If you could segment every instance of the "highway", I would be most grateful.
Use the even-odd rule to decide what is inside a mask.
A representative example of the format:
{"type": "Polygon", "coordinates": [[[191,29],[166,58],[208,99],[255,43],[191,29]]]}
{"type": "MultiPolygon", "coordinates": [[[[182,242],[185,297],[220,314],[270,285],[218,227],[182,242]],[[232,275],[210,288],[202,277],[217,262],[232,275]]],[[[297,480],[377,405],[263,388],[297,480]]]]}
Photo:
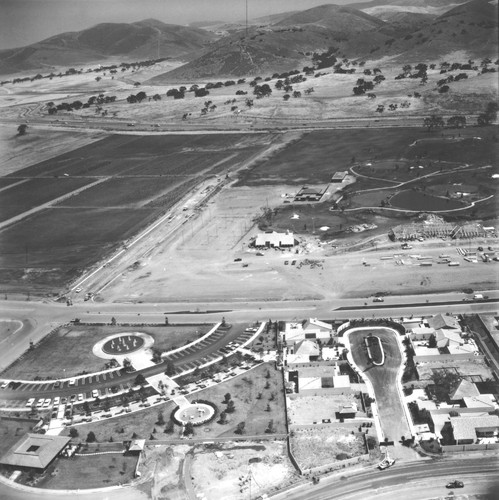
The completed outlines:
{"type": "Polygon", "coordinates": [[[198,323],[219,321],[223,316],[231,323],[265,320],[289,320],[315,317],[326,320],[347,320],[353,318],[390,317],[395,318],[428,315],[447,312],[459,314],[496,313],[499,308],[499,292],[492,291],[487,293],[495,300],[486,302],[462,301],[463,293],[450,293],[427,296],[393,296],[386,298],[381,308],[370,302],[365,306],[365,299],[341,299],[329,301],[308,300],[298,301],[213,302],[151,303],[110,303],[76,302],[71,306],[50,301],[34,302],[8,300],[0,302],[0,318],[23,321],[23,328],[16,333],[0,339],[0,370],[4,369],[28,349],[30,340],[36,344],[57,326],[77,318],[84,322],[110,322],[114,316],[118,323],[163,323],[166,315],[171,323],[198,323]]]}

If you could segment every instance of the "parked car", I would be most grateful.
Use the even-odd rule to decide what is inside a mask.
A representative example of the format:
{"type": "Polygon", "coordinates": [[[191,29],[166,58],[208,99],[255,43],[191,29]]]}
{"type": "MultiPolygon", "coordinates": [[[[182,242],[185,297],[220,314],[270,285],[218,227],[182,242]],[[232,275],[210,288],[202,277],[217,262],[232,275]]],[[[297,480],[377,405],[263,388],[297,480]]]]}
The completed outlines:
{"type": "Polygon", "coordinates": [[[9,385],[9,381],[4,381],[0,387],[2,389],[8,388],[6,387],[9,385]]]}
{"type": "Polygon", "coordinates": [[[83,401],[84,397],[85,396],[81,393],[79,394],[78,395],[78,401],[83,401]]]}
{"type": "Polygon", "coordinates": [[[45,399],[45,400],[43,404],[43,408],[48,408],[50,406],[51,400],[52,399],[45,399]]]}
{"type": "Polygon", "coordinates": [[[446,488],[462,488],[464,487],[464,483],[463,482],[458,480],[454,480],[446,484],[446,488]]]}
{"type": "Polygon", "coordinates": [[[27,401],[26,406],[27,407],[32,407],[35,401],[35,398],[31,398],[27,401]]]}
{"type": "Polygon", "coordinates": [[[99,397],[99,391],[96,389],[95,388],[92,392],[92,397],[95,398],[99,397]]]}
{"type": "Polygon", "coordinates": [[[53,405],[56,406],[54,407],[59,406],[60,402],[60,397],[56,397],[55,396],[54,401],[53,405]]]}
{"type": "Polygon", "coordinates": [[[236,258],[235,257],[234,262],[239,262],[243,260],[240,258],[236,258]]]}
{"type": "Polygon", "coordinates": [[[77,399],[77,395],[76,394],[72,394],[74,395],[71,395],[70,400],[71,403],[74,403],[76,400],[77,399]]]}
{"type": "Polygon", "coordinates": [[[41,408],[43,405],[45,400],[42,398],[43,399],[39,399],[36,406],[37,408],[41,408]]]}
{"type": "Polygon", "coordinates": [[[384,302],[384,298],[380,297],[374,297],[373,300],[373,302],[384,302]]]}

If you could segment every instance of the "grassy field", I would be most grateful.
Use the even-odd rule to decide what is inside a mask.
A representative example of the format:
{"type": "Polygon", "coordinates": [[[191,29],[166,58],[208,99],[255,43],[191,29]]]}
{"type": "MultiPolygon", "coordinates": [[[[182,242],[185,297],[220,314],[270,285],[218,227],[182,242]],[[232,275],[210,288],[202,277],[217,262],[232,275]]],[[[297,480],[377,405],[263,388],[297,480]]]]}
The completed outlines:
{"type": "Polygon", "coordinates": [[[381,366],[375,366],[369,361],[364,339],[370,331],[361,330],[350,333],[349,337],[353,359],[363,373],[371,382],[373,386],[381,420],[381,426],[385,436],[390,440],[398,441],[402,436],[409,437],[410,433],[406,419],[397,390],[397,373],[402,361],[402,356],[395,335],[392,331],[381,329],[373,329],[372,333],[380,338],[385,355],[385,363],[381,366]]]}
{"type": "Polygon", "coordinates": [[[216,135],[140,136],[113,136],[12,173],[1,179],[6,187],[14,180],[27,179],[22,183],[0,192],[0,208],[5,219],[70,192],[77,188],[108,176],[106,181],[66,199],[55,208],[48,208],[0,231],[0,282],[12,289],[19,290],[23,289],[57,291],[89,265],[99,259],[181,199],[193,186],[209,177],[235,168],[268,145],[268,136],[260,134],[222,134],[216,135]]]}
{"type": "Polygon", "coordinates": [[[24,358],[5,371],[3,375],[7,378],[17,378],[32,379],[37,376],[54,378],[69,377],[85,370],[89,373],[105,369],[105,360],[97,357],[91,352],[95,343],[109,335],[125,332],[133,332],[137,331],[147,333],[155,339],[154,346],[162,350],[167,350],[183,345],[196,339],[210,329],[212,325],[179,326],[137,327],[109,326],[83,326],[73,325],[68,327],[62,327],[52,335],[44,340],[34,350],[27,352],[24,358]]]}
{"type": "Polygon", "coordinates": [[[59,458],[49,468],[45,477],[38,482],[37,486],[42,488],[51,489],[86,489],[107,487],[130,482],[134,477],[135,468],[138,460],[138,456],[125,455],[118,453],[114,454],[97,455],[85,457],[59,458]]]}
{"type": "Polygon", "coordinates": [[[23,418],[9,417],[0,417],[0,456],[7,452],[11,446],[21,439],[22,436],[31,431],[38,422],[38,420],[31,420],[23,418]]]}

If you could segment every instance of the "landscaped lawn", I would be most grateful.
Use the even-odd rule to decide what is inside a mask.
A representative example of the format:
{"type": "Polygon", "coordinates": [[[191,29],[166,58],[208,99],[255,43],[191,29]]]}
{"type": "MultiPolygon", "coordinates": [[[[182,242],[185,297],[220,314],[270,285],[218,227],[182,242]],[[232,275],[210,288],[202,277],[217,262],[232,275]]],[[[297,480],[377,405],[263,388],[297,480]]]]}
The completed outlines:
{"type": "Polygon", "coordinates": [[[123,332],[144,332],[154,337],[155,341],[153,346],[163,350],[168,350],[174,347],[179,347],[198,338],[211,329],[212,325],[204,324],[190,326],[166,326],[162,325],[157,327],[127,326],[91,326],[79,325],[63,326],[34,349],[28,352],[21,361],[6,370],[2,375],[6,378],[34,379],[36,377],[64,378],[72,376],[84,371],[88,373],[104,370],[106,361],[94,355],[91,350],[95,344],[107,336],[123,332]]]}
{"type": "Polygon", "coordinates": [[[135,468],[138,460],[138,455],[124,455],[120,453],[113,454],[95,455],[83,457],[61,458],[56,460],[49,470],[45,478],[38,483],[39,487],[50,489],[86,489],[103,487],[107,487],[130,482],[134,477],[135,468]]]}

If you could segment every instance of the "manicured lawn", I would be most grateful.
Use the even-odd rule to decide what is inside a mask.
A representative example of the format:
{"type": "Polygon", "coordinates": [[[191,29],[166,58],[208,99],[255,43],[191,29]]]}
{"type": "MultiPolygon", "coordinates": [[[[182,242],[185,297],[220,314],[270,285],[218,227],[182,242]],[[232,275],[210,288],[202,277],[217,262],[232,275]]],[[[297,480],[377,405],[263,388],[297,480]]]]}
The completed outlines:
{"type": "Polygon", "coordinates": [[[107,487],[130,482],[134,477],[135,466],[138,460],[138,456],[125,456],[119,452],[115,454],[96,455],[84,457],[61,458],[56,460],[47,473],[45,478],[38,483],[39,487],[50,489],[86,489],[103,487],[107,487]]]}
{"type": "Polygon", "coordinates": [[[188,398],[191,402],[197,399],[207,400],[217,404],[220,413],[227,407],[223,402],[225,394],[229,393],[235,404],[235,412],[227,414],[227,423],[222,425],[217,423],[218,418],[207,425],[195,428],[195,437],[233,436],[238,423],[245,422],[244,434],[255,435],[264,434],[272,419],[275,433],[286,433],[283,388],[281,372],[275,369],[274,365],[270,363],[263,363],[256,368],[246,373],[228,381],[206,389],[188,398]],[[270,400],[272,393],[275,400],[270,400]],[[267,372],[271,377],[267,378],[267,372]],[[265,388],[268,382],[269,387],[265,388]]]}
{"type": "Polygon", "coordinates": [[[38,376],[56,378],[69,377],[84,371],[91,373],[105,369],[106,360],[99,358],[92,353],[93,346],[100,340],[110,335],[125,332],[144,332],[154,337],[155,341],[154,346],[162,350],[168,350],[191,342],[211,329],[211,325],[201,324],[193,326],[162,326],[154,327],[124,326],[95,326],[73,325],[61,328],[45,340],[33,350],[28,352],[23,359],[10,368],[2,375],[6,378],[14,378],[32,379],[38,376]]]}

